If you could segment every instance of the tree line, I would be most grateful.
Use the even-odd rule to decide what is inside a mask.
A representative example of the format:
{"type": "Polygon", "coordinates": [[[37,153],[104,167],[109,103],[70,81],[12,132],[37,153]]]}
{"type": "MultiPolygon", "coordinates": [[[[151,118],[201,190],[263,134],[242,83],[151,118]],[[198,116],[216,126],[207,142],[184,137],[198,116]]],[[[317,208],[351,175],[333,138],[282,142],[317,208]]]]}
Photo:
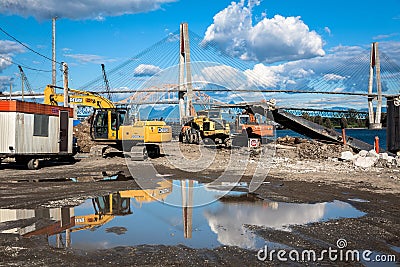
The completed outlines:
{"type": "MultiPolygon", "coordinates": [[[[305,119],[331,129],[336,128],[368,128],[369,124],[368,116],[364,119],[362,119],[358,118],[357,114],[358,113],[349,111],[348,115],[340,118],[333,117],[329,118],[330,117],[315,116],[311,116],[306,112],[302,113],[301,117],[305,119]]],[[[386,113],[382,113],[382,121],[383,127],[386,127],[386,113]]]]}

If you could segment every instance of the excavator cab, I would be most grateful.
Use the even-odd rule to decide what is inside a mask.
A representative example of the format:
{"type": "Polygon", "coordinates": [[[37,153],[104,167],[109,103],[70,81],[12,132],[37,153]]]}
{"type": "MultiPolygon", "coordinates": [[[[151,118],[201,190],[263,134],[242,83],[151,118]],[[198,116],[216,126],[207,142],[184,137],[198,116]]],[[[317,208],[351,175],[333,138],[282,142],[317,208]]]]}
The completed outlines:
{"type": "MultiPolygon", "coordinates": [[[[241,128],[242,125],[245,125],[250,123],[250,116],[246,114],[244,116],[243,114],[238,116],[238,120],[237,127],[239,127],[241,128]]],[[[238,131],[239,128],[236,130],[238,131]]]]}
{"type": "Polygon", "coordinates": [[[91,129],[92,131],[92,138],[95,140],[120,140],[118,133],[120,126],[124,124],[125,118],[127,113],[127,109],[115,108],[110,108],[106,109],[95,109],[94,116],[91,129]]]}
{"type": "Polygon", "coordinates": [[[122,196],[118,193],[114,193],[109,195],[92,199],[94,209],[95,209],[96,214],[106,214],[123,216],[124,215],[131,214],[132,212],[130,208],[130,198],[124,197],[120,197],[122,196]]]}

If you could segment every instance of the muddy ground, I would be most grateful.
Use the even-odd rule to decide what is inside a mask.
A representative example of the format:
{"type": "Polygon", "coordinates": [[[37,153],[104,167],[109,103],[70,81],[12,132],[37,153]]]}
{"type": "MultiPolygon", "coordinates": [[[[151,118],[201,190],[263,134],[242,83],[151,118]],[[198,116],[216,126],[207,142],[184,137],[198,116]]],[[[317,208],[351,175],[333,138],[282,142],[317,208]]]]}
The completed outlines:
{"type": "MultiPolygon", "coordinates": [[[[398,262],[400,258],[400,168],[393,166],[373,167],[366,169],[355,167],[352,162],[338,160],[341,152],[349,149],[341,146],[290,140],[277,145],[276,149],[269,149],[266,154],[253,153],[249,156],[243,149],[219,149],[180,144],[174,141],[163,148],[163,156],[156,159],[149,159],[144,162],[134,162],[117,155],[107,158],[92,158],[85,154],[77,154],[75,164],[56,162],[43,164],[40,170],[31,171],[12,163],[2,163],[0,179],[0,208],[27,208],[73,206],[80,204],[86,199],[122,190],[139,188],[131,176],[136,175],[140,176],[143,166],[154,166],[160,175],[169,175],[174,179],[194,179],[204,182],[209,182],[219,178],[226,172],[229,177],[244,170],[241,181],[250,182],[255,171],[267,174],[264,181],[252,195],[257,198],[275,201],[310,203],[339,200],[347,202],[366,213],[364,217],[334,220],[301,226],[293,226],[291,232],[275,230],[251,225],[246,226],[254,232],[269,241],[279,243],[298,250],[307,249],[322,250],[331,247],[335,248],[338,239],[343,238],[347,240],[349,249],[369,250],[384,254],[396,255],[398,262]],[[119,174],[117,181],[100,181],[104,177],[111,176],[119,174]],[[361,199],[369,202],[355,202],[348,199],[361,199]],[[80,182],[74,183],[68,178],[76,178],[80,182]]],[[[0,266],[83,266],[119,265],[124,266],[164,266],[168,265],[187,266],[264,266],[281,265],[283,262],[262,262],[257,259],[257,252],[236,247],[223,246],[213,249],[195,249],[183,246],[151,246],[119,247],[105,250],[83,251],[75,249],[58,249],[48,246],[47,238],[43,236],[24,238],[14,235],[0,234],[0,266]]],[[[332,262],[324,262],[323,265],[338,265],[332,262]]],[[[363,265],[352,262],[340,265],[363,265]]],[[[290,262],[286,265],[304,265],[290,262]]],[[[318,265],[322,263],[306,263],[310,265],[318,265]]]]}

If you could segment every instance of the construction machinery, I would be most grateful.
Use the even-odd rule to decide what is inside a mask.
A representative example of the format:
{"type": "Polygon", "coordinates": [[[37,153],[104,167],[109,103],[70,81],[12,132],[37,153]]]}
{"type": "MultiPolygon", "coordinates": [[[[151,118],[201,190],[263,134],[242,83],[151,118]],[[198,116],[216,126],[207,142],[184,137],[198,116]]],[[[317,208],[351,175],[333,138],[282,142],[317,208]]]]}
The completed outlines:
{"type": "Polygon", "coordinates": [[[233,143],[237,144],[253,146],[258,146],[261,144],[266,144],[270,138],[274,137],[275,131],[275,126],[263,119],[263,116],[254,112],[251,104],[243,107],[242,113],[237,115],[235,122],[235,132],[233,135],[233,143]]]}
{"type": "Polygon", "coordinates": [[[199,144],[200,140],[205,140],[210,139],[217,144],[222,144],[227,147],[236,146],[246,146],[257,147],[268,142],[275,134],[275,126],[267,121],[261,114],[254,113],[255,107],[251,105],[228,105],[223,107],[243,108],[242,112],[235,117],[235,126],[232,130],[230,124],[223,120],[220,110],[216,109],[212,109],[207,111],[199,111],[196,116],[187,121],[182,128],[179,138],[179,141],[194,144],[199,144]]]}
{"type": "MultiPolygon", "coordinates": [[[[172,139],[172,129],[163,121],[141,121],[130,114],[128,106],[118,106],[108,99],[96,93],[92,92],[70,89],[68,89],[69,103],[73,105],[89,106],[95,109],[90,121],[90,131],[92,140],[103,144],[94,147],[90,150],[92,155],[104,156],[107,147],[110,146],[120,151],[129,152],[130,157],[134,160],[143,160],[148,156],[152,158],[160,156],[160,149],[159,144],[165,142],[170,142],[172,139]]],[[[57,94],[55,90],[57,87],[49,85],[45,88],[44,95],[44,104],[57,106],[59,102],[64,102],[64,94],[57,94]]]]}
{"type": "Polygon", "coordinates": [[[132,214],[130,201],[132,197],[140,206],[144,203],[154,202],[155,200],[164,201],[167,196],[172,192],[172,182],[165,180],[159,182],[157,187],[149,189],[127,190],[92,199],[93,208],[96,213],[85,215],[75,216],[75,228],[72,229],[72,232],[99,227],[109,222],[117,216],[123,216],[132,214]]]}
{"type": "Polygon", "coordinates": [[[222,119],[221,113],[217,110],[211,110],[209,111],[202,111],[192,118],[187,121],[181,129],[179,137],[179,141],[192,144],[199,144],[202,139],[206,143],[211,140],[215,144],[219,145],[223,145],[227,147],[231,147],[230,136],[230,128],[229,123],[222,119]]]}
{"type": "Polygon", "coordinates": [[[123,216],[127,215],[132,214],[130,203],[130,198],[122,198],[118,193],[105,196],[99,197],[92,199],[92,203],[95,213],[86,215],[75,216],[75,226],[79,226],[72,229],[72,232],[89,229],[95,228],[105,224],[111,221],[116,216],[123,216]]]}

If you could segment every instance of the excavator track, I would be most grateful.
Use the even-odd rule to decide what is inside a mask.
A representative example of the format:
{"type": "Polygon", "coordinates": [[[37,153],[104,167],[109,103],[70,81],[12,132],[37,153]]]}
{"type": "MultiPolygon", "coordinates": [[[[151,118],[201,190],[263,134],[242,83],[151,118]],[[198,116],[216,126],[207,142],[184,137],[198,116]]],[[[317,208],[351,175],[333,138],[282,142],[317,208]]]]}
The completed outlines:
{"type": "Polygon", "coordinates": [[[106,150],[108,146],[109,145],[95,145],[90,148],[89,156],[92,157],[103,157],[106,150]]]}
{"type": "Polygon", "coordinates": [[[145,145],[143,144],[139,144],[141,145],[135,145],[131,148],[130,152],[127,152],[128,156],[130,157],[132,161],[143,161],[148,158],[147,150],[145,145]]]}

